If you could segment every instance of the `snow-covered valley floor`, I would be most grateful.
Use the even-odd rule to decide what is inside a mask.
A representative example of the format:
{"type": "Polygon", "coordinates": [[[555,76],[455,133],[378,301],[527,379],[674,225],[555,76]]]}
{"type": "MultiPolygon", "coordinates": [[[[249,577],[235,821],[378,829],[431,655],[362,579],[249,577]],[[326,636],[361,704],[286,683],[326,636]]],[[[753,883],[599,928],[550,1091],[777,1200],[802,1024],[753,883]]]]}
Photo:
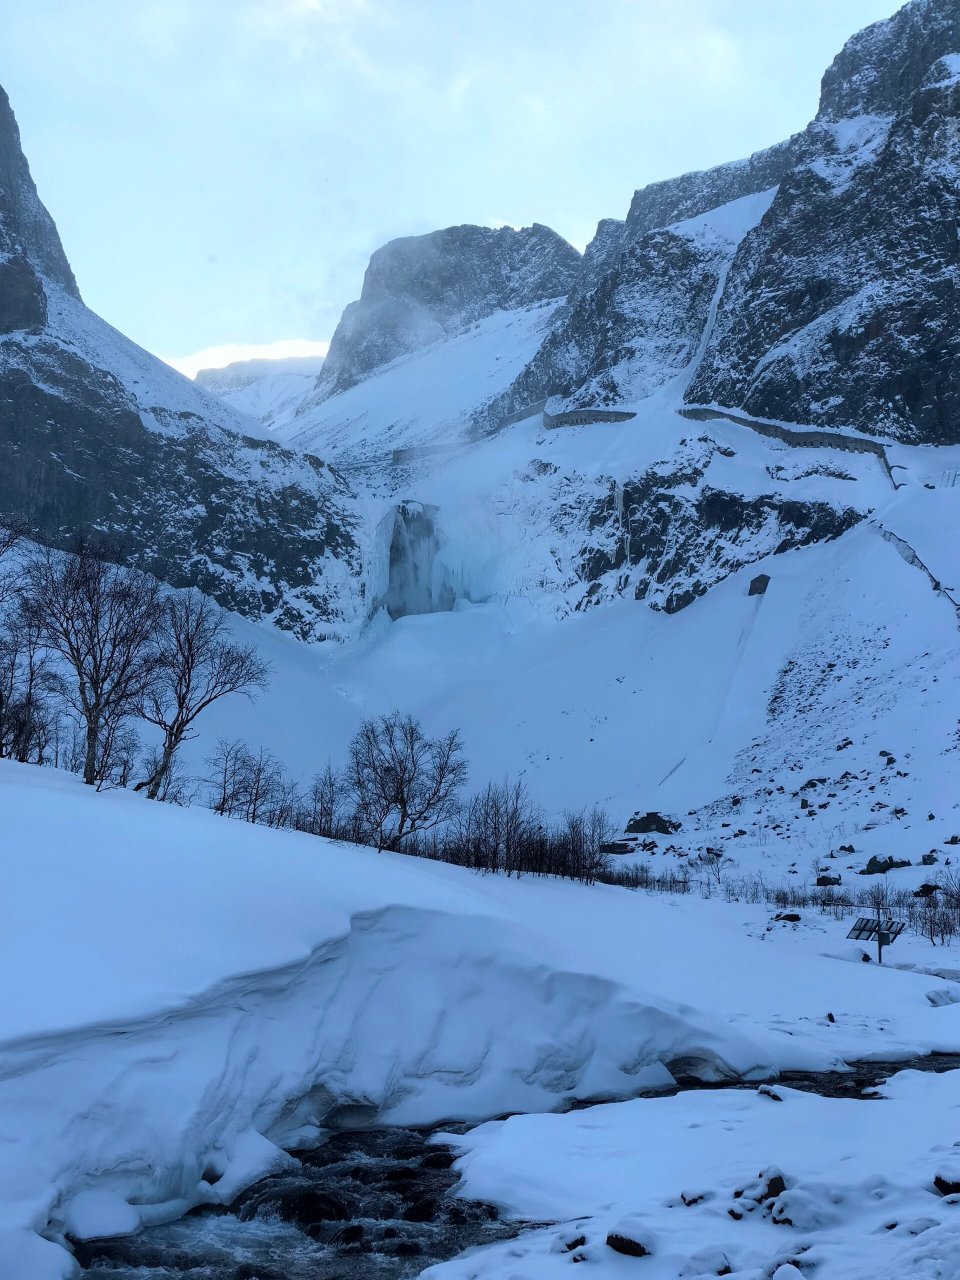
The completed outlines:
{"type": "MultiPolygon", "coordinates": [[[[673,1074],[771,1079],[781,1070],[823,1070],[856,1058],[906,1060],[929,1051],[960,1052],[960,984],[922,971],[933,948],[911,940],[897,958],[917,971],[862,965],[842,923],[817,916],[799,926],[772,923],[767,909],[543,880],[508,880],[219,819],[208,812],[155,805],[129,793],[90,794],[70,777],[4,762],[0,782],[8,874],[1,921],[4,1033],[0,1055],[0,1274],[25,1280],[70,1276],[74,1267],[63,1240],[128,1231],[179,1216],[193,1205],[226,1203],[255,1178],[290,1164],[284,1150],[317,1141],[331,1125],[433,1124],[563,1108],[569,1101],[626,1098],[669,1085],[673,1074]]],[[[539,1176],[570,1193],[554,1199],[489,1141],[521,1120],[471,1135],[464,1188],[527,1218],[591,1217],[591,1241],[615,1208],[659,1216],[662,1201],[706,1179],[721,1196],[754,1165],[780,1164],[788,1178],[830,1181],[844,1141],[854,1146],[864,1117],[889,1104],[855,1102],[814,1119],[800,1109],[832,1103],[710,1091],[528,1121],[552,1125],[539,1176]],[[698,1149],[686,1147],[687,1124],[724,1128],[725,1107],[749,1119],[697,1178],[698,1149]],[[622,1194],[612,1194],[603,1122],[608,1114],[618,1140],[639,1127],[622,1158],[639,1162],[622,1194]],[[790,1148],[790,1126],[767,1151],[765,1115],[795,1116],[798,1135],[823,1126],[830,1140],[790,1148]],[[670,1118],[692,1110],[673,1138],[670,1118]]],[[[909,1132],[913,1164],[887,1172],[891,1215],[945,1214],[945,1204],[916,1179],[935,1176],[936,1141],[949,1148],[954,1075],[903,1087],[902,1129],[909,1132]]],[[[496,1249],[481,1263],[496,1275],[546,1275],[563,1260],[538,1236],[516,1243],[528,1261],[496,1249]]],[[[839,1208],[865,1222],[860,1172],[839,1208]]],[[[960,953],[937,947],[936,961],[960,969],[960,953]]],[[[627,1262],[604,1247],[590,1247],[616,1271],[627,1262]]],[[[795,1241],[816,1226],[773,1228],[795,1241]]]]}

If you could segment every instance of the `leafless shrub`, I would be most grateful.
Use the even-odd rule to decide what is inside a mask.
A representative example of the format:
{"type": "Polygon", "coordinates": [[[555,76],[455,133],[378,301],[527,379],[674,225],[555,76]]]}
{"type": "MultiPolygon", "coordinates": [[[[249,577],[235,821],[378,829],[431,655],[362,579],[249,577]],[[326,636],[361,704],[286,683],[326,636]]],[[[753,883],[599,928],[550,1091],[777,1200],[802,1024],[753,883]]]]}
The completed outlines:
{"type": "Polygon", "coordinates": [[[163,737],[161,749],[151,757],[151,769],[135,789],[144,790],[150,799],[158,798],[182,743],[195,736],[195,721],[206,709],[228,694],[241,693],[251,697],[266,685],[268,667],[251,645],[238,644],[229,637],[224,612],[195,590],[168,596],[162,602],[157,631],[157,661],[155,675],[143,689],[137,704],[138,715],[161,730],[163,737]]]}
{"type": "Polygon", "coordinates": [[[364,721],[350,743],[348,773],[359,828],[377,849],[398,849],[404,841],[449,821],[457,811],[458,794],[468,772],[457,730],[437,739],[428,739],[415,718],[395,713],[364,721]]]}

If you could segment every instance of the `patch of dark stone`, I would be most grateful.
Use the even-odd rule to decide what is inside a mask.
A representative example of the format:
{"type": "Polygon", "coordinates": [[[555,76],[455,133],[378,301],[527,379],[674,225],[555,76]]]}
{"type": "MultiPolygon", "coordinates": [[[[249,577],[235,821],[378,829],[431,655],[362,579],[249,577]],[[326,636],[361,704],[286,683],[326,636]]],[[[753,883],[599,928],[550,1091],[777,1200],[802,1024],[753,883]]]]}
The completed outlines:
{"type": "Polygon", "coordinates": [[[435,1263],[455,1256],[467,1248],[513,1237],[528,1224],[500,1222],[494,1206],[457,1199],[453,1194],[458,1178],[452,1167],[456,1155],[449,1147],[428,1143],[429,1133],[405,1128],[335,1134],[315,1150],[294,1152],[302,1163],[299,1169],[270,1176],[248,1188],[227,1208],[202,1208],[167,1226],[150,1228],[132,1236],[84,1242],[75,1246],[83,1277],[92,1280],[402,1280],[435,1263]]]}
{"type": "MultiPolygon", "coordinates": [[[[875,1100],[878,1096],[876,1090],[890,1077],[904,1070],[914,1070],[937,1073],[960,1069],[960,1054],[930,1054],[899,1062],[879,1062],[861,1061],[850,1063],[848,1071],[810,1072],[783,1072],[778,1076],[775,1086],[761,1085],[758,1090],[776,1101],[776,1086],[814,1093],[823,1097],[875,1100]]],[[[757,1082],[737,1081],[706,1084],[692,1079],[681,1079],[675,1092],[706,1088],[758,1089],[757,1082]]]]}

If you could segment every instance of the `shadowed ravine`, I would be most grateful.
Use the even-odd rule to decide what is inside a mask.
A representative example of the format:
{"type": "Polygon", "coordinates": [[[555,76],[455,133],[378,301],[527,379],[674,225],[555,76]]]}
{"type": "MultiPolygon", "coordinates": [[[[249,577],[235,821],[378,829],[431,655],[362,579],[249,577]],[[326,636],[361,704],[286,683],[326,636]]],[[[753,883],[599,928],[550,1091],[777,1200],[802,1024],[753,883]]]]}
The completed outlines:
{"type": "MultiPolygon", "coordinates": [[[[143,1231],[134,1236],[84,1242],[75,1248],[86,1278],[104,1280],[402,1280],[468,1249],[512,1237],[535,1224],[501,1221],[492,1206],[457,1199],[452,1149],[429,1141],[429,1132],[407,1128],[335,1134],[315,1151],[298,1152],[301,1169],[268,1177],[250,1187],[227,1209],[200,1209],[176,1223],[143,1231]]],[[[864,1062],[853,1064],[850,1072],[788,1073],[776,1084],[832,1097],[871,1099],[871,1090],[891,1075],[906,1069],[939,1072],[960,1068],[959,1055],[936,1054],[901,1063],[864,1062]]],[[[757,1089],[756,1083],[704,1085],[692,1080],[680,1082],[678,1090],[734,1088],[757,1089]]],[[[445,1125],[444,1132],[465,1131],[469,1126],[445,1125]]]]}

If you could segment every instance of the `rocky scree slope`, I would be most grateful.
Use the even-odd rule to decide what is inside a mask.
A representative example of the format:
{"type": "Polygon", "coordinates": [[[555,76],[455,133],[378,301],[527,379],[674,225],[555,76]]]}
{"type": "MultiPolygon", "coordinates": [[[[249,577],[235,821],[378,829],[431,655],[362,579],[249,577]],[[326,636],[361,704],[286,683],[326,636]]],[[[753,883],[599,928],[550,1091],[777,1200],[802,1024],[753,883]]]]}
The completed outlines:
{"type": "Polygon", "coordinates": [[[824,76],[819,113],[805,132],[746,160],[639,190],[624,222],[602,221],[579,274],[542,348],[510,389],[476,415],[476,430],[484,432],[524,405],[558,395],[573,405],[636,403],[674,376],[685,375],[687,402],[719,404],[784,421],[850,428],[916,442],[956,442],[960,312],[957,293],[960,150],[960,9],[954,0],[913,0],[895,15],[852,38],[824,76]],[[739,241],[729,240],[725,253],[692,244],[677,227],[717,207],[775,187],[770,206],[739,241]]]}
{"type": "Polygon", "coordinates": [[[0,90],[0,514],[26,516],[40,541],[66,547],[78,531],[94,529],[119,536],[131,560],[175,585],[196,585],[231,609],[270,620],[308,639],[340,634],[357,612],[356,579],[360,568],[352,494],[344,480],[317,458],[296,454],[257,437],[259,426],[201,391],[107,325],[83,305],[54,224],[35,191],[8,98],[0,90]]]}
{"type": "Polygon", "coordinates": [[[465,225],[391,241],[373,254],[365,274],[360,299],[347,307],[333,336],[318,387],[316,401],[308,400],[306,406],[345,390],[394,359],[456,334],[499,310],[509,310],[566,295],[573,284],[580,265],[580,253],[549,228],[538,224],[519,230],[465,225]]]}

